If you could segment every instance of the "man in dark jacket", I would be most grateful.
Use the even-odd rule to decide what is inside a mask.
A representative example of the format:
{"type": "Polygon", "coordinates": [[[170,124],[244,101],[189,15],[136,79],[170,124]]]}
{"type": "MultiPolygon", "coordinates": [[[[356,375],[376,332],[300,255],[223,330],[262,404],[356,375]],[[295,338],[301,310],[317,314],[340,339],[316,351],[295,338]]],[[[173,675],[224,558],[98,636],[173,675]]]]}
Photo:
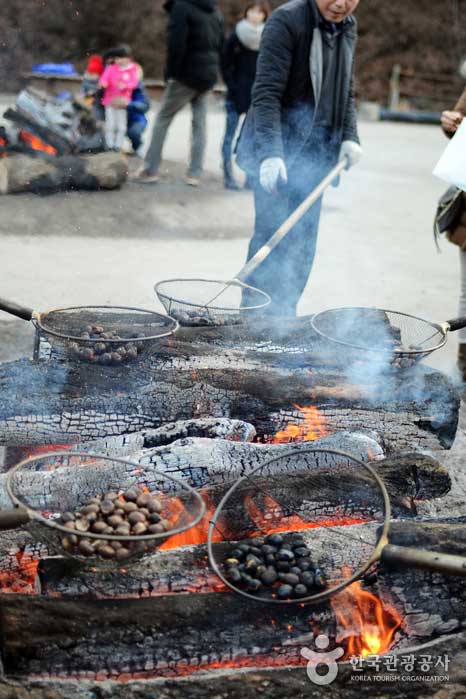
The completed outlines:
{"type": "MultiPolygon", "coordinates": [[[[353,64],[357,33],[356,21],[352,15],[360,0],[292,0],[273,13],[266,24],[261,43],[251,107],[244,125],[237,150],[237,162],[254,182],[255,212],[255,230],[249,246],[248,259],[252,257],[280,225],[322,179],[340,158],[347,157],[347,167],[354,165],[362,154],[358,138],[353,87],[353,64]]],[[[297,305],[308,280],[315,253],[321,205],[320,199],[248,279],[248,283],[267,292],[273,298],[268,312],[279,315],[295,315],[297,305]]],[[[248,294],[244,293],[243,304],[248,306],[248,294]]]]}
{"type": "Polygon", "coordinates": [[[187,184],[197,185],[202,171],[206,140],[206,120],[208,91],[214,86],[218,74],[223,38],[223,17],[217,5],[218,0],[168,0],[164,6],[170,16],[168,28],[168,50],[166,70],[167,87],[162,105],[156,119],[150,147],[146,156],[144,168],[134,178],[141,182],[156,182],[165,138],[172,119],[183,107],[190,103],[192,110],[192,133],[191,156],[186,179],[187,184]]]}

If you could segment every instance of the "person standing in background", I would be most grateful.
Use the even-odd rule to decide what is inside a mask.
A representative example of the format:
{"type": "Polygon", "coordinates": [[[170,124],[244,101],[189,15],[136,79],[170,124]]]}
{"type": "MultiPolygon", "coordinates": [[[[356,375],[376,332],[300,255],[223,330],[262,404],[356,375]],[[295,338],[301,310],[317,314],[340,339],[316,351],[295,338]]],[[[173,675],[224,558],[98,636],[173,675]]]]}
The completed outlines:
{"type": "Polygon", "coordinates": [[[188,185],[197,186],[203,170],[203,163],[206,144],[206,124],[208,93],[213,88],[218,76],[224,29],[223,17],[218,7],[218,0],[168,0],[163,6],[169,13],[168,36],[168,50],[166,70],[167,84],[162,104],[154,125],[151,143],[147,152],[144,166],[132,179],[141,183],[154,183],[158,181],[163,148],[168,129],[174,117],[183,108],[190,103],[192,112],[192,135],[190,161],[185,179],[188,185]]]}
{"type": "Polygon", "coordinates": [[[251,99],[251,93],[256,73],[256,66],[261,37],[265,22],[271,11],[268,1],[258,1],[248,5],[245,10],[243,18],[237,25],[225,44],[222,59],[222,74],[227,88],[226,107],[226,128],[222,148],[224,183],[225,188],[235,190],[241,189],[233,177],[232,162],[232,151],[234,138],[241,115],[248,111],[251,99]]]}
{"type": "Polygon", "coordinates": [[[131,100],[128,105],[127,110],[127,136],[131,143],[132,149],[132,154],[138,155],[142,144],[142,135],[147,125],[147,119],[146,114],[150,108],[150,101],[142,80],[132,93],[131,100]]]}
{"type": "MultiPolygon", "coordinates": [[[[460,263],[460,286],[459,309],[459,317],[466,317],[466,193],[463,193],[463,210],[454,229],[447,234],[448,239],[459,247],[460,263]]],[[[441,118],[441,123],[443,130],[447,136],[451,138],[454,134],[466,115],[466,90],[465,90],[456,105],[453,111],[443,111],[441,118]]],[[[463,382],[466,382],[466,329],[462,329],[458,333],[459,346],[458,351],[458,360],[457,365],[462,377],[463,382]]]]}
{"type": "Polygon", "coordinates": [[[107,148],[111,150],[120,151],[127,131],[127,108],[134,90],[137,86],[142,76],[142,71],[140,66],[132,60],[130,47],[123,45],[111,50],[111,56],[112,62],[107,65],[99,81],[99,85],[104,91],[102,102],[105,108],[105,137],[107,148]]]}
{"type": "MultiPolygon", "coordinates": [[[[356,164],[362,155],[358,136],[353,85],[354,56],[357,37],[357,23],[352,14],[361,0],[292,0],[274,11],[266,23],[262,37],[251,104],[237,145],[237,163],[254,182],[255,228],[248,250],[248,260],[267,242],[275,231],[327,174],[339,159],[346,158],[348,168],[356,164]]],[[[309,278],[315,254],[322,197],[301,219],[248,279],[248,284],[267,292],[273,300],[264,312],[284,316],[296,316],[297,305],[309,278]]],[[[250,305],[246,291],[243,295],[243,305],[250,305]]]]}

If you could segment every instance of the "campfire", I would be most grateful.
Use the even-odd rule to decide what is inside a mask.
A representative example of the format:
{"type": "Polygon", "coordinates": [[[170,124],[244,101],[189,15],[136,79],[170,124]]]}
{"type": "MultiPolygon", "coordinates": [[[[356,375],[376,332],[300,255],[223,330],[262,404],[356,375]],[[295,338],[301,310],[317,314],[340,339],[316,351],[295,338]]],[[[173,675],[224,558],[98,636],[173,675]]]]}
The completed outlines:
{"type": "Polygon", "coordinates": [[[368,590],[363,589],[361,582],[357,581],[332,599],[332,605],[337,621],[337,631],[336,642],[345,647],[345,659],[352,657],[367,657],[371,655],[382,655],[391,649],[395,634],[402,626],[403,620],[399,612],[392,606],[388,604],[383,604],[379,598],[368,590]]]}
{"type": "MultiPolygon", "coordinates": [[[[458,402],[446,378],[421,366],[404,375],[353,385],[336,359],[328,356],[302,320],[290,324],[264,346],[264,327],[188,328],[161,343],[157,351],[137,363],[102,369],[82,361],[71,366],[39,338],[40,362],[18,362],[0,367],[0,378],[7,400],[0,407],[0,440],[9,447],[9,462],[67,443],[67,453],[47,478],[59,478],[61,489],[90,488],[93,466],[77,480],[73,453],[82,450],[127,458],[134,466],[122,466],[117,475],[122,489],[135,482],[152,493],[154,470],[170,473],[198,490],[206,507],[206,516],[196,526],[167,538],[150,558],[101,571],[91,566],[76,566],[32,539],[27,527],[3,533],[0,554],[1,620],[6,674],[29,681],[33,678],[54,682],[61,679],[118,680],[121,684],[154,678],[209,677],[221,687],[224,676],[235,677],[239,669],[274,670],[289,668],[305,677],[302,649],[312,648],[316,635],[327,634],[331,646],[345,649],[340,664],[352,658],[400,652],[418,642],[419,646],[452,629],[452,618],[464,620],[466,591],[459,580],[431,574],[378,567],[338,594],[318,604],[269,605],[246,599],[223,583],[209,564],[207,545],[209,526],[228,487],[277,454],[284,457],[283,468],[274,476],[277,486],[254,492],[247,488],[216,522],[212,539],[218,560],[224,561],[234,542],[272,535],[302,537],[313,555],[332,532],[345,531],[358,541],[376,533],[379,522],[372,512],[332,499],[328,485],[339,463],[327,455],[314,465],[322,479],[312,498],[284,456],[313,446],[346,451],[373,465],[389,490],[395,524],[390,535],[394,543],[454,547],[466,540],[463,523],[452,523],[447,532],[439,522],[420,523],[415,519],[423,505],[438,508],[451,487],[450,477],[440,462],[443,450],[450,447],[456,431],[458,402]],[[454,618],[449,604],[455,599],[454,618]]],[[[43,474],[33,474],[30,487],[39,502],[48,488],[43,474]]],[[[174,495],[168,519],[184,522],[185,504],[174,495]]],[[[339,566],[338,546],[329,547],[339,566]]],[[[9,505],[1,494],[1,507],[9,505]]],[[[340,576],[346,575],[342,560],[340,576]]]]}
{"type": "Polygon", "coordinates": [[[285,443],[317,440],[329,434],[325,420],[316,406],[301,407],[297,405],[293,405],[302,415],[303,421],[300,425],[292,424],[287,424],[284,430],[279,430],[271,441],[271,443],[281,444],[285,443]]]}

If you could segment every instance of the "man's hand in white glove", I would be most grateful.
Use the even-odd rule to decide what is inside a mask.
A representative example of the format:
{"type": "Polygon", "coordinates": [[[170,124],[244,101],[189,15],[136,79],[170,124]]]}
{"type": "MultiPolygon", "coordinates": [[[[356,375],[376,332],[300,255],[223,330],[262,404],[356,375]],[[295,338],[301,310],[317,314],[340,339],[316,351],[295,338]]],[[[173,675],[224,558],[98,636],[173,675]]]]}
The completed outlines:
{"type": "Polygon", "coordinates": [[[361,147],[358,143],[351,141],[344,141],[341,146],[340,155],[340,160],[346,157],[347,159],[347,164],[345,169],[348,170],[359,162],[363,154],[363,151],[361,147]]]}
{"type": "Polygon", "coordinates": [[[286,183],[287,181],[287,173],[285,164],[282,158],[276,157],[266,158],[261,164],[260,169],[260,184],[265,191],[270,194],[278,192],[278,185],[280,180],[286,183]]]}

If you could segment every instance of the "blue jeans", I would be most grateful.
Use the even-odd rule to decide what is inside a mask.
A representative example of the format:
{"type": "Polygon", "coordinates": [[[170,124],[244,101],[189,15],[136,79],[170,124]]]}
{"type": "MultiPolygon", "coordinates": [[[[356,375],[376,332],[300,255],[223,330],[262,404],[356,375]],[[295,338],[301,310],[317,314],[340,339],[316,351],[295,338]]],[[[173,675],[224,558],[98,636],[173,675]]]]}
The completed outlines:
{"type": "Polygon", "coordinates": [[[224,163],[230,163],[232,156],[234,137],[238,126],[239,120],[241,115],[237,112],[234,103],[227,99],[225,104],[226,114],[226,126],[224,138],[222,146],[222,157],[224,163]]]}
{"type": "MultiPolygon", "coordinates": [[[[245,282],[269,294],[273,302],[264,310],[266,314],[295,317],[298,303],[308,281],[315,256],[322,201],[322,196],[291,230],[288,234],[248,278],[245,282]]],[[[321,181],[336,162],[339,145],[323,140],[315,144],[306,145],[294,161],[287,163],[288,183],[282,186],[278,194],[268,194],[262,188],[256,177],[253,182],[255,210],[255,229],[249,245],[247,260],[251,258],[271,237],[278,228],[321,181]]],[[[251,296],[245,291],[241,305],[246,306],[251,303],[251,296]]]]}
{"type": "Polygon", "coordinates": [[[140,122],[136,122],[128,127],[127,131],[127,135],[132,145],[133,150],[137,151],[141,145],[142,141],[142,134],[146,128],[146,124],[140,122]]]}

